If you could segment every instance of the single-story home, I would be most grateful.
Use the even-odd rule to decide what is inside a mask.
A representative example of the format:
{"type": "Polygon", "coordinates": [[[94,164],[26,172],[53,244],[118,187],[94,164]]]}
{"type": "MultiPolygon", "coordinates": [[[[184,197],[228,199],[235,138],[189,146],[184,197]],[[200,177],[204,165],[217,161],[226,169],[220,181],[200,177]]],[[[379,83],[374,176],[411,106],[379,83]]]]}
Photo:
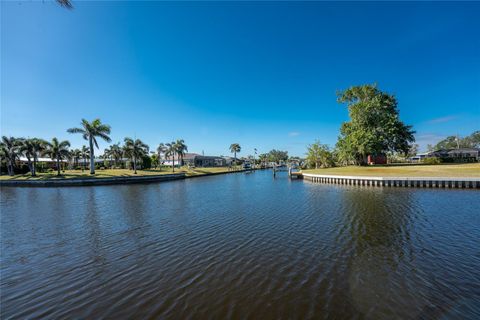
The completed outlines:
{"type": "Polygon", "coordinates": [[[437,158],[442,159],[446,161],[459,162],[469,162],[480,161],[480,148],[458,148],[456,149],[441,149],[424,153],[420,153],[408,159],[414,162],[421,161],[427,158],[437,158]]]}
{"type": "Polygon", "coordinates": [[[187,158],[186,160],[184,157],[184,164],[196,167],[220,167],[225,166],[227,165],[226,161],[223,157],[215,156],[211,156],[195,155],[195,156],[187,158]]]}

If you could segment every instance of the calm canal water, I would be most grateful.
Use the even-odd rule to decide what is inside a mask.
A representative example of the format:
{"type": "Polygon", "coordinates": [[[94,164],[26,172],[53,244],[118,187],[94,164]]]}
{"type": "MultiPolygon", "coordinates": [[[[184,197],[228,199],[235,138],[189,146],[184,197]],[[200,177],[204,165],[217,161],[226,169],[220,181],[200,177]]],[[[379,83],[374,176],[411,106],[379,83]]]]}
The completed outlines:
{"type": "Polygon", "coordinates": [[[276,319],[280,318],[381,319],[480,318],[480,192],[473,190],[402,189],[318,185],[303,181],[289,181],[283,173],[274,180],[269,170],[250,174],[234,174],[155,184],[64,188],[4,188],[1,192],[1,319],[47,318],[108,319],[131,318],[238,318],[276,319]]]}

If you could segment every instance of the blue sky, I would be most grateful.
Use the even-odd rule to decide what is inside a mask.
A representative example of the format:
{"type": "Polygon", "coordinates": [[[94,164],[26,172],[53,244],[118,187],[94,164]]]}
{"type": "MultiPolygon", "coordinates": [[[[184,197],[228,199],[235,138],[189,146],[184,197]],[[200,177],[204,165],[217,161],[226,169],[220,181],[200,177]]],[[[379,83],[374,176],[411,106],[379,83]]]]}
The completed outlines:
{"type": "MultiPolygon", "coordinates": [[[[288,150],[291,155],[303,155],[307,144],[317,139],[333,146],[336,141],[340,124],[348,119],[346,107],[336,102],[336,91],[355,85],[377,82],[380,88],[398,96],[401,119],[414,126],[418,143],[423,147],[448,135],[457,134],[464,135],[480,128],[480,3],[370,2],[308,2],[300,3],[278,2],[87,2],[74,1],[75,9],[68,11],[49,1],[39,2],[1,1],[1,135],[69,139],[75,148],[85,143],[79,135],[68,134],[65,129],[78,125],[81,118],[92,119],[98,117],[111,126],[113,142],[123,141],[124,136],[138,137],[152,147],[179,138],[184,138],[191,152],[226,155],[230,144],[237,141],[242,147],[242,155],[251,154],[255,147],[262,153],[274,148],[288,150]]],[[[101,142],[101,150],[109,144],[101,142]]]]}

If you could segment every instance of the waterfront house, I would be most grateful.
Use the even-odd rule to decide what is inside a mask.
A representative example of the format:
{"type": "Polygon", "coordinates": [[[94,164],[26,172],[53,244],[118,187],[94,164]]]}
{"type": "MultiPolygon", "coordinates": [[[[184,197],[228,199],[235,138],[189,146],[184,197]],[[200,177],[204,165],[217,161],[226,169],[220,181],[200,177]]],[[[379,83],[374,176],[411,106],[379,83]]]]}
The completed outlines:
{"type": "Polygon", "coordinates": [[[184,158],[184,163],[187,165],[194,167],[221,167],[226,166],[226,161],[223,157],[215,156],[194,155],[194,156],[186,158],[184,158]]]}
{"type": "Polygon", "coordinates": [[[460,148],[456,149],[452,149],[448,151],[447,152],[447,157],[454,160],[454,161],[465,162],[470,162],[479,161],[480,159],[480,148],[460,148]]]}
{"type": "Polygon", "coordinates": [[[427,158],[437,158],[445,162],[473,162],[480,161],[480,148],[459,148],[455,149],[441,149],[424,153],[421,153],[409,158],[409,160],[415,162],[419,162],[427,158]]]}

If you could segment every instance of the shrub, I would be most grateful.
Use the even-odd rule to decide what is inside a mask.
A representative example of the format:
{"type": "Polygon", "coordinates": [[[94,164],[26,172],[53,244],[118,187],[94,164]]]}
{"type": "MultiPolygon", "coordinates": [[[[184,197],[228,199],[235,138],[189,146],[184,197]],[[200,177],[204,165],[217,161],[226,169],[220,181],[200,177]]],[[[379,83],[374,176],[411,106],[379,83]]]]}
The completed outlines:
{"type": "Polygon", "coordinates": [[[142,159],[142,168],[145,169],[150,169],[152,165],[152,161],[151,157],[148,156],[144,156],[142,159]]]}
{"type": "Polygon", "coordinates": [[[18,167],[14,167],[14,173],[19,174],[25,174],[29,172],[30,172],[30,170],[28,166],[29,165],[23,164],[22,164],[18,167]]]}
{"type": "Polygon", "coordinates": [[[433,157],[428,157],[430,158],[425,158],[423,161],[424,164],[434,165],[436,164],[440,164],[442,162],[439,158],[433,157]]]}
{"type": "Polygon", "coordinates": [[[48,168],[47,171],[49,173],[53,173],[55,170],[51,168],[48,168]]]}
{"type": "Polygon", "coordinates": [[[100,170],[105,170],[105,166],[104,168],[103,166],[98,169],[100,170]]]}

